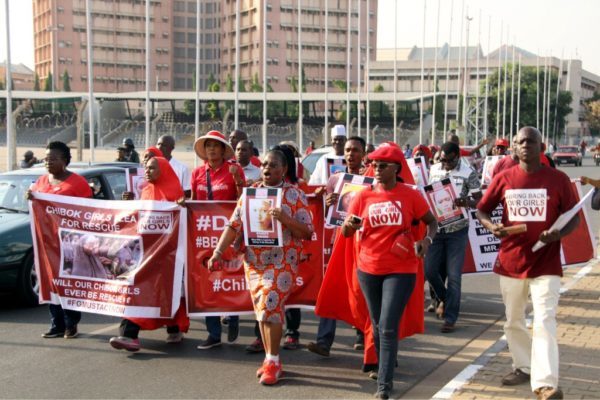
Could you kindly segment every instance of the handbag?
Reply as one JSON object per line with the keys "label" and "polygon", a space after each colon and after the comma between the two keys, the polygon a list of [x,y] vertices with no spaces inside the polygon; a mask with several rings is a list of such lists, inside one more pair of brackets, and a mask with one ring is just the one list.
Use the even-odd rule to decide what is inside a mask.
{"label": "handbag", "polygon": [[394,241],[390,250],[391,253],[403,259],[412,258],[416,256],[415,250],[414,246],[415,242],[410,231],[403,231],[397,235]]}

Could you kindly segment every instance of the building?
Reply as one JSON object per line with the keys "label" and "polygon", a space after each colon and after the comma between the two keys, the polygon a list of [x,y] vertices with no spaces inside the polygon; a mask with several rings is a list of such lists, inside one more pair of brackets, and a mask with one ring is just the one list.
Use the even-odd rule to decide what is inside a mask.
{"label": "building", "polygon": [[[19,64],[11,64],[11,76],[14,90],[33,90],[34,84],[34,72],[28,67],[21,63]],[[3,87],[6,87],[5,83],[6,77],[6,61],[0,64],[0,82],[2,82]]]}
{"label": "building", "polygon": [[[350,51],[350,79],[352,87],[356,87],[360,68],[361,84],[364,84],[364,69],[367,45],[370,47],[370,56],[373,61],[375,57],[377,22],[377,0],[370,1],[370,9],[367,13],[367,0],[352,0],[350,6],[350,30],[348,26],[348,1],[333,0],[303,0],[301,4],[301,17],[302,65],[306,92],[323,92],[325,88],[325,68],[328,73],[328,85],[330,89],[335,88],[332,82],[336,80],[347,81],[347,58]],[[290,92],[299,74],[298,0],[272,0],[267,2],[266,31],[263,22],[264,0],[241,0],[240,5],[240,66],[239,75],[247,88],[255,75],[262,84],[263,64],[267,69],[267,80],[273,91]],[[235,81],[236,43],[236,0],[222,0],[221,4],[223,19],[221,23],[221,70],[220,78],[223,83],[230,75]],[[263,44],[266,40],[267,60],[263,56]],[[357,61],[360,38],[361,62]],[[370,21],[370,30],[367,35],[367,14]],[[359,30],[359,5],[360,7],[360,37]],[[350,34],[350,46],[348,46],[348,34]],[[328,17],[326,21],[326,1]]]}
{"label": "building", "polygon": [[[544,58],[520,48],[511,46],[504,46],[485,55],[479,45],[468,47],[466,67],[464,47],[452,47],[446,44],[439,48],[425,48],[424,59],[424,75],[423,90],[427,99],[424,108],[427,110],[431,109],[433,92],[444,97],[448,87],[448,119],[457,119],[457,95],[463,92],[465,83],[469,97],[475,98],[479,75],[480,85],[486,78],[488,73],[493,75],[498,69],[500,57],[502,65],[506,56],[511,63],[514,49],[516,62],[521,57],[522,66],[536,67],[539,63],[543,75]],[[407,92],[420,97],[421,85],[421,48],[416,47],[397,49],[395,57],[393,49],[377,49],[377,61],[370,63],[370,76],[369,87],[372,92],[379,84],[385,92],[394,92],[394,57],[397,64],[397,93]],[[584,101],[600,91],[600,77],[583,69],[581,60],[563,60],[553,57],[547,58],[550,70],[557,75],[561,70],[560,88],[571,92],[573,97],[571,105],[572,113],[568,115],[566,127],[567,135],[575,138],[590,134],[584,119]],[[496,132],[496,121],[488,121],[488,132]],[[434,84],[435,56],[437,50],[437,85]],[[505,134],[510,134],[510,122],[505,122],[504,130]],[[478,126],[483,130],[483,120]],[[480,108],[480,118],[483,118],[483,114]],[[489,69],[485,69],[489,59]],[[443,109],[435,112],[444,113]],[[512,123],[516,123],[515,116]],[[502,125],[498,130],[502,132]],[[459,65],[459,52],[461,60]]]}

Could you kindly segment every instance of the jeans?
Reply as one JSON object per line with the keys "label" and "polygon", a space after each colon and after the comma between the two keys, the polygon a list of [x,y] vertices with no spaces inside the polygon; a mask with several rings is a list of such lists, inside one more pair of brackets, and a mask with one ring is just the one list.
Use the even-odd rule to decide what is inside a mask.
{"label": "jeans", "polygon": [[[500,284],[507,320],[504,325],[504,329],[513,361],[513,368],[519,368],[531,374],[530,382],[532,391],[544,386],[558,387],[559,377],[559,352],[558,348],[556,314],[559,300],[560,282],[560,276],[546,275],[540,277],[525,279],[518,279],[500,275]],[[529,292],[533,308],[533,330],[526,329],[525,314]]]}
{"label": "jeans", "polygon": [[[317,335],[317,339],[316,343],[321,346],[327,349],[331,349],[333,342],[335,338],[337,323],[335,319],[324,318],[320,318],[318,328]],[[356,328],[356,342],[364,342],[364,337],[363,332]]]}
{"label": "jeans", "polygon": [[359,283],[367,304],[373,329],[374,342],[379,362],[378,377],[378,391],[391,391],[393,387],[393,375],[397,356],[398,342],[398,331],[399,323],[407,303],[415,286],[416,278],[415,273],[403,274],[373,275],[359,270],[357,271]]}
{"label": "jeans", "polygon": [[[462,272],[468,235],[468,227],[451,233],[438,233],[430,246],[427,254],[425,258],[425,272],[427,280],[432,287],[438,299],[444,302],[444,318],[447,323],[454,324],[458,318],[460,308],[461,290]],[[447,277],[447,286],[443,279],[444,271]]]}
{"label": "jeans", "polygon": [[[139,333],[141,327],[135,323],[127,319],[123,319],[120,324],[119,329],[119,335],[122,336],[133,339],[138,339]],[[172,326],[167,326],[167,333],[171,334],[172,333],[176,333],[180,332],[179,325],[174,325]]]}
{"label": "jeans", "polygon": [[[220,340],[222,331],[221,318],[218,316],[209,316],[205,318],[205,323],[210,337],[216,340]],[[239,316],[229,316],[229,326],[239,326]]]}
{"label": "jeans", "polygon": [[61,305],[49,304],[49,310],[51,317],[51,329],[59,332],[63,332],[67,329],[73,328],[80,322],[81,318],[81,312],[77,311],[69,310],[64,310]]}
{"label": "jeans", "polygon": [[299,329],[301,322],[301,310],[297,308],[292,308],[285,311],[286,327],[285,337],[291,337],[295,339],[299,339],[300,334]]}

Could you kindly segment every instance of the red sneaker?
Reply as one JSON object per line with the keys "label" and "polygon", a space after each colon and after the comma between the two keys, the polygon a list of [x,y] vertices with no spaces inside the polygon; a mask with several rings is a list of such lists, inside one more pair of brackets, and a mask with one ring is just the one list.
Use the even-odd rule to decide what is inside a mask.
{"label": "red sneaker", "polygon": [[260,379],[260,383],[264,385],[275,385],[279,380],[283,373],[282,366],[281,362],[276,363],[273,361],[266,361],[264,366],[262,375]]}
{"label": "red sneaker", "polygon": [[262,364],[260,368],[257,369],[256,373],[256,377],[259,378],[263,375],[265,367],[267,363],[267,360],[265,359]]}
{"label": "red sneaker", "polygon": [[290,350],[296,350],[300,348],[300,343],[298,338],[288,337],[284,340],[283,349]]}

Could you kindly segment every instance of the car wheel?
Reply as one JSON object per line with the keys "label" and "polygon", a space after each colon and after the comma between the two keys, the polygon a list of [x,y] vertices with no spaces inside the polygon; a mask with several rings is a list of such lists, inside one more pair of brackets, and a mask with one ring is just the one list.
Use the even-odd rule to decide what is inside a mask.
{"label": "car wheel", "polygon": [[34,266],[33,257],[33,252],[30,252],[25,258],[24,262],[23,262],[19,277],[18,295],[22,303],[28,306],[35,306],[39,305],[39,280]]}

